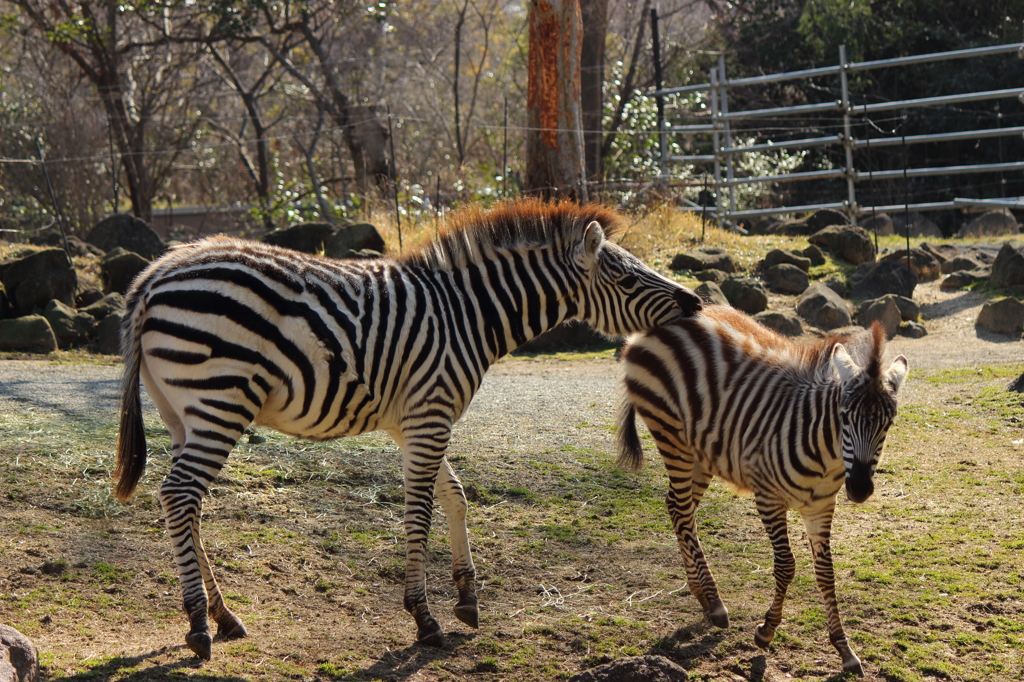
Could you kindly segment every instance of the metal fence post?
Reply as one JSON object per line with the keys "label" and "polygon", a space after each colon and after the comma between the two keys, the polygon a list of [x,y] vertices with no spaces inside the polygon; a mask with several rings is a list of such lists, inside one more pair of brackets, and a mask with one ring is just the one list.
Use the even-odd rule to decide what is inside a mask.
{"label": "metal fence post", "polygon": [[[724,55],[719,55],[718,64],[718,76],[720,103],[719,110],[723,115],[729,113],[728,102],[728,82]],[[726,179],[731,182],[734,178],[733,152],[729,151],[725,153],[726,165]],[[730,123],[728,118],[723,118],[724,146],[727,150],[732,147],[732,143]],[[729,184],[729,208],[727,214],[731,220],[731,214],[736,211],[735,200],[735,186]]]}
{"label": "metal fence post", "polygon": [[713,67],[709,70],[710,80],[710,90],[712,125],[713,123],[712,141],[714,164],[715,210],[717,226],[721,229],[723,221],[721,189],[722,185],[721,152],[721,146],[720,131],[722,123],[719,116],[718,69]]}
{"label": "metal fence post", "polygon": [[843,142],[845,153],[845,170],[847,183],[848,197],[847,213],[851,220],[855,221],[857,216],[857,209],[855,191],[855,178],[856,172],[853,165],[853,141],[851,123],[851,106],[848,83],[846,50],[844,45],[840,45],[839,50],[841,91],[844,133]]}
{"label": "metal fence post", "polygon": [[[658,184],[665,184],[667,180],[667,150],[664,107],[664,96],[659,93],[656,97],[658,135],[659,139],[659,167]],[[651,23],[653,59],[656,91],[661,91],[663,82],[662,77],[662,66],[661,61],[658,18],[657,9],[653,7],[650,11]]]}

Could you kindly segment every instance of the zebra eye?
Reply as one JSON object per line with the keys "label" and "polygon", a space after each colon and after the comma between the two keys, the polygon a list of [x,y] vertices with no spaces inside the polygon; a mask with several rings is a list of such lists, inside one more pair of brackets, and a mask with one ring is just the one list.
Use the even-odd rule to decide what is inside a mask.
{"label": "zebra eye", "polygon": [[627,289],[631,289],[637,284],[638,280],[636,276],[632,275],[627,275],[619,280],[618,284],[623,288]]}

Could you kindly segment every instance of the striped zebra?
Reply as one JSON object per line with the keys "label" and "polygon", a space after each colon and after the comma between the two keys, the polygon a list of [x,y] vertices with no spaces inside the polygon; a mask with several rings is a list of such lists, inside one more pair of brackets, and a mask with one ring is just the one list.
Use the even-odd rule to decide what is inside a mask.
{"label": "striped zebra", "polygon": [[858,504],[873,493],[873,476],[889,429],[896,415],[896,394],[908,373],[908,361],[901,355],[883,369],[884,336],[881,327],[800,346],[728,307],[708,306],[700,315],[677,321],[630,339],[623,352],[626,396],[619,418],[620,465],[635,470],[643,464],[643,453],[634,418],[638,412],[651,433],[667,469],[670,483],[666,501],[685,565],[688,586],[714,626],[727,627],[730,621],[696,534],[695,512],[713,476],[719,476],[740,493],[751,493],[774,550],[775,595],[762,624],[756,628],[755,644],[767,649],[781,621],[783,601],[795,569],[787,532],[787,509],[799,510],[809,537],[817,582],[825,603],[830,640],[842,658],[844,671],[863,675],[861,663],[851,649],[842,625],[835,594],[830,534],[837,494],[845,482],[847,497]]}
{"label": "striped zebra", "polygon": [[626,251],[605,238],[620,226],[617,215],[601,207],[525,200],[506,204],[488,213],[470,209],[454,217],[431,245],[398,259],[332,260],[252,242],[217,237],[176,248],[141,273],[128,293],[121,340],[125,362],[115,476],[117,499],[128,500],[144,471],[146,459],[139,384],[140,377],[171,434],[173,463],[158,491],[191,625],[185,642],[198,657],[209,660],[213,649],[207,617],[215,619],[219,635],[229,639],[247,634],[240,620],[226,607],[200,539],[201,506],[205,493],[246,428],[253,423],[306,439],[323,440],[383,429],[401,446],[405,487],[406,577],[404,605],[416,621],[418,642],[440,646],[444,637],[426,602],[424,557],[435,491],[450,524],[454,580],[459,596],[454,615],[472,627],[479,625],[475,578],[466,525],[467,504],[462,486],[445,457],[454,422],[464,413],[489,366],[506,353],[567,319],[584,320],[607,334],[631,334],[695,312],[702,306],[695,293],[655,273]]}

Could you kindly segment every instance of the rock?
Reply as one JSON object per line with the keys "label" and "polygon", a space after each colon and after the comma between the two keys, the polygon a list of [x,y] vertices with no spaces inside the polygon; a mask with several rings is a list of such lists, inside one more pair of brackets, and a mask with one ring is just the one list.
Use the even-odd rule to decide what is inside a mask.
{"label": "rock", "polygon": [[385,252],[385,243],[375,226],[369,223],[358,223],[352,225],[341,227],[334,231],[324,242],[324,255],[334,258],[347,258],[352,256],[345,255],[350,251],[359,252],[367,250],[375,252],[375,256],[360,256],[364,257],[378,257]]}
{"label": "rock", "polygon": [[324,251],[325,243],[335,230],[334,226],[328,223],[321,223],[307,222],[276,229],[262,237],[262,241],[277,246],[311,254],[316,254]]}
{"label": "rock", "polygon": [[993,264],[998,252],[993,253],[989,250],[976,245],[963,251],[961,255],[963,255],[978,261],[984,265],[989,265]]}
{"label": "rock", "polygon": [[1020,393],[1024,393],[1024,374],[1016,379],[1007,386],[1007,390]]}
{"label": "rock", "polygon": [[923,324],[915,321],[908,321],[901,324],[898,333],[902,336],[915,339],[921,338],[927,335],[927,331]]}
{"label": "rock", "polygon": [[835,292],[842,298],[846,298],[849,291],[849,287],[846,281],[836,275],[831,275],[823,283]]}
{"label": "rock", "polygon": [[794,337],[803,335],[803,326],[799,317],[791,313],[786,312],[764,311],[753,316],[753,319],[763,325],[785,336]]}
{"label": "rock", "polygon": [[678,254],[674,257],[670,265],[671,270],[685,270],[698,271],[712,268],[728,273],[734,273],[736,269],[731,257],[725,250],[717,247],[706,246],[690,252]]}
{"label": "rock", "polygon": [[10,306],[8,298],[2,282],[0,282],[0,319],[4,319],[8,317],[10,312]]}
{"label": "rock", "polygon": [[949,274],[940,284],[940,289],[944,291],[953,291],[966,288],[978,282],[988,280],[990,273],[984,270],[972,270],[974,271],[961,270]]}
{"label": "rock", "polygon": [[888,236],[894,234],[894,224],[892,219],[887,213],[883,212],[875,215],[863,218],[858,221],[859,226],[869,233],[879,236]]}
{"label": "rock", "polygon": [[891,293],[913,299],[913,292],[918,282],[917,277],[905,263],[896,261],[882,261],[877,263],[866,263],[859,266],[850,277],[850,289],[848,293],[849,297],[858,300],[871,300]]}
{"label": "rock", "polygon": [[895,301],[888,296],[862,303],[858,313],[859,322],[863,327],[868,328],[875,322],[879,322],[885,331],[888,339],[894,338],[902,322],[902,315]]}
{"label": "rock", "polygon": [[87,235],[85,241],[107,252],[119,247],[131,252],[136,253],[147,259],[152,260],[159,256],[164,250],[164,245],[159,235],[151,229],[149,225],[136,217],[124,214],[115,214],[103,219],[92,228]]}
{"label": "rock", "polygon": [[800,252],[805,257],[809,259],[811,266],[818,266],[825,265],[827,261],[823,253],[820,248],[812,244],[810,244]]}
{"label": "rock", "polygon": [[88,306],[102,299],[104,295],[102,291],[94,287],[88,286],[79,290],[75,298],[74,307],[80,309]]}
{"label": "rock", "polygon": [[900,312],[902,320],[907,321],[915,321],[919,319],[921,312],[920,307],[916,302],[909,298],[892,294],[888,294],[885,298],[891,298],[896,304]]}
{"label": "rock", "polygon": [[798,315],[812,325],[821,329],[830,330],[850,325],[852,320],[847,303],[833,290],[821,283],[814,283],[809,286],[801,296],[798,302],[796,310]]}
{"label": "rock", "polygon": [[72,306],[78,283],[76,271],[68,261],[65,252],[61,249],[52,248],[40,251],[12,262],[3,272],[3,282],[14,316],[22,316],[30,314],[46,305],[51,300],[55,299]]}
{"label": "rock", "polygon": [[602,334],[586,323],[574,320],[570,320],[559,325],[548,331],[541,334],[515,350],[515,354],[524,354],[563,351],[599,346],[605,348],[621,345],[622,339]]}
{"label": "rock", "polygon": [[6,320],[0,320],[0,351],[49,353],[57,349],[57,341],[53,331],[45,317],[38,315],[29,315]]}
{"label": "rock", "polygon": [[779,226],[783,221],[773,216],[763,216],[748,227],[748,235],[764,235],[773,234],[777,232]]}
{"label": "rock", "polygon": [[937,238],[942,238],[943,235],[940,228],[932,221],[919,212],[910,212],[908,217],[906,213],[898,213],[893,215],[892,219],[894,226],[894,233],[901,236],[907,236],[906,226],[909,221],[909,237]]}
{"label": "rock", "polygon": [[989,281],[989,285],[996,288],[1003,288],[1018,284],[1024,284],[1024,249],[1017,249],[1009,243],[1004,243],[992,264],[992,273]]}
{"label": "rock", "polygon": [[[913,248],[909,250],[910,260],[910,266],[920,282],[927,282],[937,280],[941,275],[941,263],[929,252],[920,248]],[[886,261],[897,261],[906,263],[908,250],[904,249],[883,256],[881,260]]]}
{"label": "rock", "polygon": [[382,258],[384,256],[381,252],[370,249],[350,250],[349,250],[339,257],[343,259],[349,259],[366,260]]}
{"label": "rock", "polygon": [[18,631],[8,625],[0,625],[0,679],[4,682],[38,682],[40,675],[37,647],[26,637]]}
{"label": "rock", "polygon": [[768,288],[775,292],[784,294],[797,295],[803,292],[810,285],[807,273],[796,265],[785,263],[781,263],[767,269],[763,276]]}
{"label": "rock", "polygon": [[1024,326],[1024,304],[1013,297],[1006,297],[1000,299],[988,301],[983,305],[975,322],[976,327],[999,334],[1005,334],[1019,337]]}
{"label": "rock", "polygon": [[688,675],[685,669],[664,657],[651,655],[644,655],[616,660],[606,664],[600,665],[570,677],[568,682],[687,682]]}
{"label": "rock", "polygon": [[121,324],[123,317],[123,313],[119,311],[112,313],[105,317],[98,323],[95,334],[95,339],[93,345],[95,352],[110,355],[120,355],[120,336]]}
{"label": "rock", "polygon": [[[73,257],[96,256],[102,256],[105,251],[72,235],[67,237],[67,241],[68,249]],[[38,234],[31,238],[29,242],[34,245],[55,247],[64,249],[64,241],[59,231],[53,230],[49,230]]]}
{"label": "rock", "polygon": [[931,253],[940,263],[944,263],[949,260],[961,255],[962,250],[959,246],[952,244],[941,244],[933,245],[927,242],[922,242],[919,247]]}
{"label": "rock", "polygon": [[752,278],[740,276],[732,276],[721,283],[720,288],[732,306],[750,315],[754,315],[766,309],[768,302],[767,292],[761,283]]}
{"label": "rock", "polygon": [[765,232],[751,232],[755,234],[776,234],[790,236],[809,236],[828,226],[837,225],[849,225],[850,221],[846,213],[833,209],[822,209],[799,221],[782,221],[775,218],[757,226]]}
{"label": "rock", "polygon": [[820,209],[807,218],[806,222],[808,226],[812,231],[816,232],[830,226],[847,226],[851,225],[849,216],[844,212],[834,209]]}
{"label": "rock", "polygon": [[728,276],[728,274],[716,268],[710,268],[693,273],[694,278],[703,282],[723,282]]}
{"label": "rock", "polygon": [[92,315],[77,310],[57,300],[52,300],[44,307],[43,316],[48,321],[60,349],[66,349],[86,341],[93,332],[96,326],[96,320]]}
{"label": "rock", "polygon": [[848,225],[834,225],[820,230],[809,237],[808,241],[812,244],[827,249],[837,256],[854,265],[875,261],[875,248],[869,234],[861,228]]}
{"label": "rock", "polygon": [[79,307],[80,312],[87,313],[97,320],[101,320],[115,312],[122,312],[125,307],[125,301],[123,295],[117,292],[111,292],[92,304],[84,307]]}
{"label": "rock", "polygon": [[985,267],[981,262],[968,256],[958,256],[941,263],[941,269],[943,274],[947,274],[963,270],[976,270]]}
{"label": "rock", "polygon": [[797,252],[778,249],[773,249],[766,254],[760,265],[761,270],[767,270],[776,265],[785,263],[796,266],[807,273],[812,263],[811,259]]}
{"label": "rock", "polygon": [[957,237],[986,237],[1011,235],[1020,233],[1020,227],[1009,209],[999,209],[986,212],[962,226],[956,234]]}
{"label": "rock", "polygon": [[731,304],[717,283],[708,281],[697,286],[694,290],[706,303],[711,304],[723,305],[727,306]]}
{"label": "rock", "polygon": [[116,292],[122,294],[126,293],[132,282],[139,273],[149,266],[150,262],[138,253],[128,252],[121,248],[117,248],[110,251],[100,262],[101,275],[103,282],[103,289],[105,293]]}

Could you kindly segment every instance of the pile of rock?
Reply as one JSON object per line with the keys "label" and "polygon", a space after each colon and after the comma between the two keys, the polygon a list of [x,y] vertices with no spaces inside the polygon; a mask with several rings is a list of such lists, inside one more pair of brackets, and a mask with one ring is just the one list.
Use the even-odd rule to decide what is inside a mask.
{"label": "pile of rock", "polygon": [[[0,262],[0,351],[45,353],[60,349],[83,347],[104,354],[119,354],[119,336],[124,307],[124,295],[134,278],[168,247],[144,221],[125,215],[112,215],[97,223],[88,233],[84,241],[69,236],[65,252],[63,238],[55,232],[40,234],[17,257]],[[338,227],[313,223],[306,223],[270,232],[264,239],[268,242],[311,253],[323,253],[332,257],[362,258],[379,257],[386,246],[374,226],[367,223]],[[90,286],[80,277],[79,271],[98,266],[99,286]]]}

